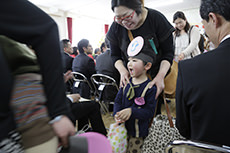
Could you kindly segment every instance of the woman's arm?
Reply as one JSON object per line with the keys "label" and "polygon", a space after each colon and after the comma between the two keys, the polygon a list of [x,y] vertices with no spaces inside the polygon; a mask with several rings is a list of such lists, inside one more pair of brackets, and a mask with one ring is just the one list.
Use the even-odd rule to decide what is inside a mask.
{"label": "woman's arm", "polygon": [[124,65],[122,60],[118,60],[115,62],[115,66],[118,71],[119,71],[120,75],[120,87],[123,87],[127,85],[128,82],[129,84],[129,73],[125,66]]}
{"label": "woman's arm", "polygon": [[169,61],[165,60],[163,60],[162,62],[161,60],[160,68],[156,76],[151,82],[149,88],[150,88],[155,84],[157,87],[157,92],[155,98],[156,100],[157,98],[163,90],[165,86],[164,83],[164,79],[171,65],[170,65]]}
{"label": "woman's arm", "polygon": [[149,88],[151,88],[155,83],[157,87],[156,100],[157,98],[163,90],[165,85],[164,84],[164,79],[172,63],[173,58],[174,54],[173,43],[173,37],[171,34],[166,40],[160,43],[160,45],[162,53],[160,67],[158,72],[156,76],[151,82]]}
{"label": "woman's arm", "polygon": [[112,43],[110,43],[111,53],[111,57],[114,63],[115,68],[119,71],[120,75],[120,87],[122,87],[126,86],[129,81],[129,73],[124,64],[123,64],[121,52],[122,52],[118,46]]}
{"label": "woman's arm", "polygon": [[185,57],[189,55],[197,48],[200,38],[200,33],[198,29],[199,28],[193,27],[190,34],[190,43],[187,47],[182,53],[183,53]]}

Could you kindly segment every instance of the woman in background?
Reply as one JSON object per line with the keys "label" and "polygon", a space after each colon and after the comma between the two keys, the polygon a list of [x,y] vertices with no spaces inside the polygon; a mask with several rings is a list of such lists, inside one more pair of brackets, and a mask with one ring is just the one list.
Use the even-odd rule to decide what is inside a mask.
{"label": "woman in background", "polygon": [[174,32],[174,36],[175,54],[175,61],[178,62],[178,61],[191,58],[201,53],[200,52],[198,45],[200,38],[200,34],[199,29],[194,26],[190,26],[183,12],[179,11],[178,11],[174,14],[173,19],[173,23],[175,23],[176,31]]}

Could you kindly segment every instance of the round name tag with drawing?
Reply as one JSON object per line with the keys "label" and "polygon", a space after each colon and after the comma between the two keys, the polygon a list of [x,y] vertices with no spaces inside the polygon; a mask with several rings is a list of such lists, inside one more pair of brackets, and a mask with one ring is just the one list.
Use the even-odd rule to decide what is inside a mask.
{"label": "round name tag with drawing", "polygon": [[144,45],[144,39],[140,36],[138,36],[132,40],[129,45],[127,51],[128,56],[132,56],[131,57],[136,55],[140,52]]}

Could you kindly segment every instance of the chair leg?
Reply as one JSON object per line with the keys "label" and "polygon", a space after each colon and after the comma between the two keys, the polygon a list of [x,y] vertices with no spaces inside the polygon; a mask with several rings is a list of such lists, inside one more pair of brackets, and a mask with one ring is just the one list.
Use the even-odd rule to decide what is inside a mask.
{"label": "chair leg", "polygon": [[109,112],[108,108],[106,106],[102,101],[98,101],[100,105],[102,110],[105,114]]}

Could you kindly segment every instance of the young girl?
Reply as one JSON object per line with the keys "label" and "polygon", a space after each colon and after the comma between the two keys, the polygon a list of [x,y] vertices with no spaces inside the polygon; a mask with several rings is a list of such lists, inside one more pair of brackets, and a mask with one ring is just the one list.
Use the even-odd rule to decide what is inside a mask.
{"label": "young girl", "polygon": [[[127,153],[132,152],[141,152],[141,147],[143,143],[143,139],[148,135],[148,128],[150,123],[150,119],[154,116],[154,114],[156,103],[155,97],[156,93],[156,85],[149,89],[148,87],[150,80],[147,75],[147,72],[151,67],[153,63],[153,58],[149,55],[142,49],[143,45],[138,41],[139,39],[144,40],[140,37],[136,37],[130,44],[128,48],[129,61],[128,62],[127,67],[131,76],[129,85],[128,83],[124,88],[120,88],[120,89],[115,99],[114,110],[115,120],[117,123],[121,123],[125,122],[125,124],[128,134],[128,144]],[[131,54],[135,52],[138,54]]]}

